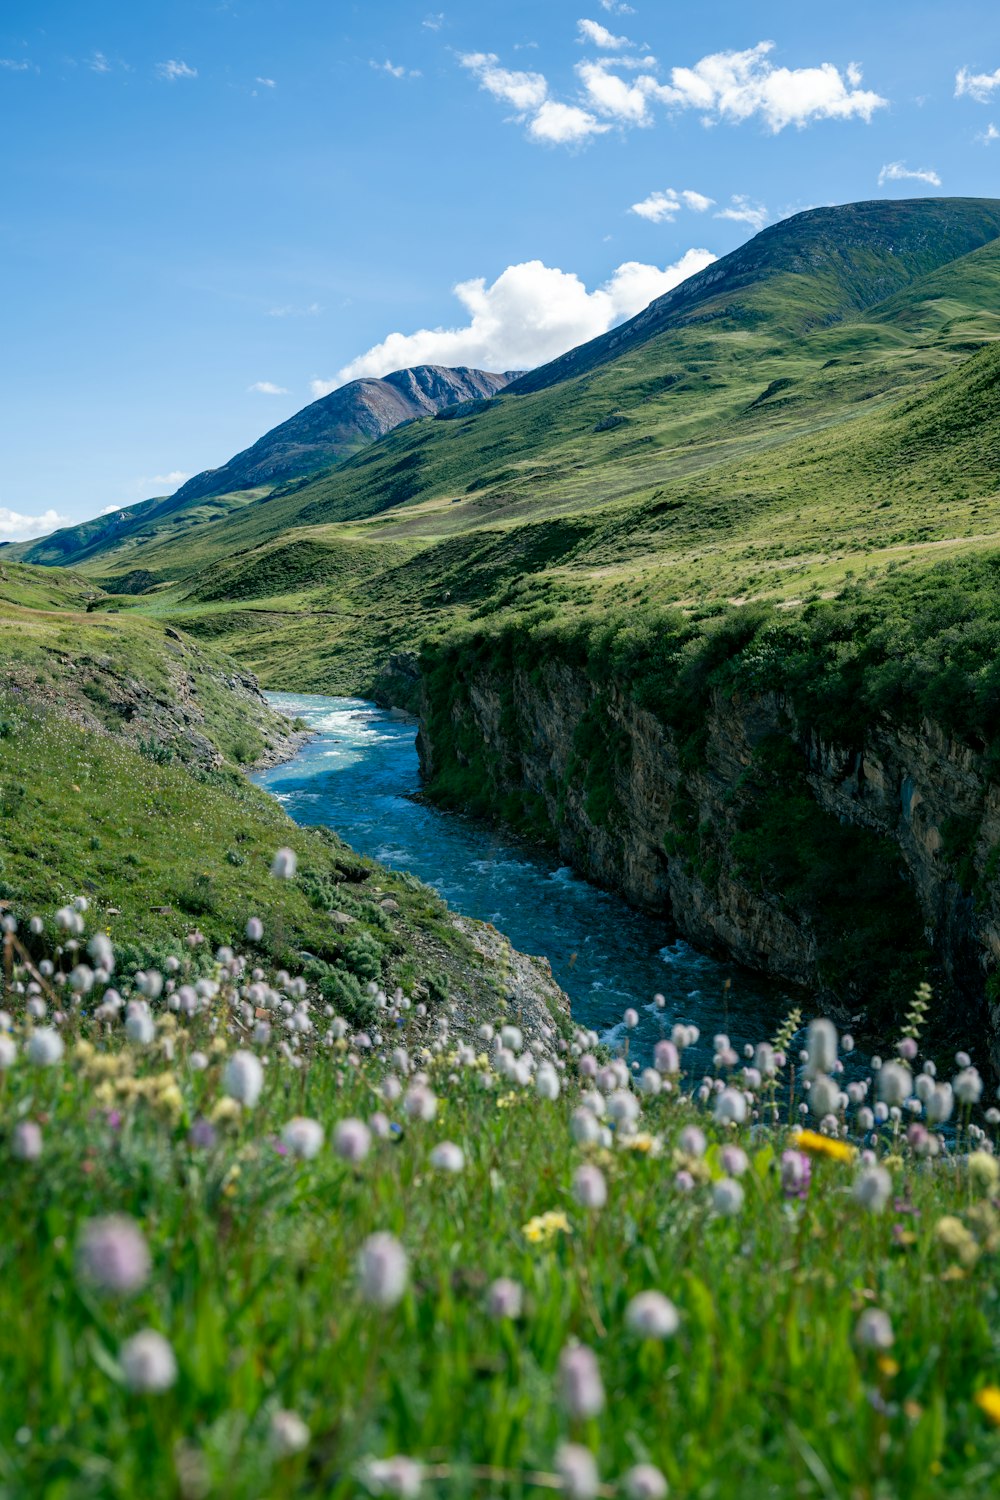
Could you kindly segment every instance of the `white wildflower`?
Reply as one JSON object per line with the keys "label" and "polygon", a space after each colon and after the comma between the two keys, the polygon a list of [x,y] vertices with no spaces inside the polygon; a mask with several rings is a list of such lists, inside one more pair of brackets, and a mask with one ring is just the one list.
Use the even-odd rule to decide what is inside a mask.
{"label": "white wildflower", "polygon": [[892,1347],[894,1336],[890,1320],[887,1314],[880,1309],[870,1308],[862,1313],[855,1328],[855,1341],[860,1347],[883,1351]]}
{"label": "white wildflower", "polygon": [[314,1159],[321,1150],[324,1140],[324,1129],[317,1120],[307,1117],[292,1117],[283,1128],[281,1138],[284,1145],[295,1156],[305,1160]]}
{"label": "white wildflower", "polygon": [[252,1108],[256,1105],[263,1087],[264,1075],[262,1064],[255,1054],[245,1050],[237,1050],[227,1062],[223,1076],[223,1088],[228,1095],[247,1107]]}
{"label": "white wildflower", "polygon": [[305,1450],[310,1442],[310,1434],[308,1426],[298,1414],[289,1410],[276,1410],[270,1419],[270,1438],[273,1449],[281,1456],[290,1456]]}
{"label": "white wildflower", "polygon": [[626,1324],[633,1332],[646,1339],[664,1339],[672,1336],[679,1328],[679,1317],[676,1307],[668,1298],[658,1291],[651,1290],[639,1294],[629,1302],[625,1316]]}
{"label": "white wildflower", "polygon": [[878,1214],[883,1212],[892,1194],[892,1178],[886,1169],[877,1165],[865,1166],[856,1179],[853,1188],[853,1198],[870,1212]]}
{"label": "white wildflower", "polygon": [[445,1141],[437,1144],[432,1151],[430,1157],[431,1164],[439,1170],[450,1173],[457,1174],[463,1171],[465,1164],[465,1157],[461,1147],[451,1141]]}
{"label": "white wildflower", "polygon": [[295,876],[297,867],[297,856],[291,848],[283,847],[275,853],[271,867],[271,875],[280,879],[290,879]]}
{"label": "white wildflower", "polygon": [[347,1118],[337,1123],[333,1133],[333,1146],[337,1155],[346,1162],[356,1165],[365,1159],[371,1147],[371,1133],[367,1125],[359,1119]]}
{"label": "white wildflower", "polygon": [[400,1301],[405,1292],[408,1280],[408,1260],[404,1248],[391,1233],[379,1232],[370,1236],[362,1246],[358,1263],[362,1296],[370,1303],[383,1308],[392,1307]]}
{"label": "white wildflower", "polygon": [[628,1470],[623,1479],[624,1491],[627,1500],[665,1500],[669,1487],[667,1481],[661,1471],[651,1464],[639,1464]]}
{"label": "white wildflower", "polygon": [[562,1490],[569,1500],[595,1500],[600,1488],[599,1476],[595,1460],[589,1449],[574,1443],[562,1443],[556,1452],[556,1469],[562,1482]]}
{"label": "white wildflower", "polygon": [[596,1210],[604,1207],[607,1200],[607,1188],[605,1179],[600,1169],[592,1164],[584,1164],[577,1168],[573,1178],[573,1194],[577,1202],[586,1208]]}
{"label": "white wildflower", "polygon": [[739,1214],[743,1206],[744,1200],[744,1189],[738,1181],[730,1178],[722,1178],[714,1183],[712,1193],[713,1205],[717,1213],[722,1216],[734,1216]]}
{"label": "white wildflower", "polygon": [[60,1062],[64,1054],[64,1043],[58,1032],[51,1028],[38,1028],[31,1033],[27,1046],[27,1054],[29,1061],[38,1066],[51,1066]]}
{"label": "white wildflower", "polygon": [[120,1350],[120,1362],[128,1389],[137,1393],[150,1394],[164,1392],[174,1384],[177,1374],[176,1360],[171,1346],[163,1336],[154,1330],[146,1328],[128,1339]]}
{"label": "white wildflower", "polygon": [[141,1289],[148,1280],[151,1262],[146,1240],[136,1222],[125,1214],[91,1219],[84,1225],[77,1253],[77,1268],[82,1279],[102,1290],[128,1296]]}

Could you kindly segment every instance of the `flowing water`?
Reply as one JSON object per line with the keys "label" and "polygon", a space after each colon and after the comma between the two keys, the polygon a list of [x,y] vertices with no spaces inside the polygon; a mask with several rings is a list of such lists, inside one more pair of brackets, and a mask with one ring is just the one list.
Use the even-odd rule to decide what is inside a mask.
{"label": "flowing water", "polygon": [[[640,1026],[630,1039],[630,1056],[646,1058],[664,1028],[679,1020],[699,1025],[703,1040],[691,1062],[709,1065],[712,1036],[723,1030],[736,1046],[771,1036],[793,1000],[779,988],[740,968],[711,959],[677,938],[665,923],[635,911],[621,899],[586,882],[556,860],[501,835],[480,822],[439,810],[421,800],[415,722],[358,699],[278,693],[268,695],[275,708],[306,721],[315,734],[291,760],[255,776],[298,823],[329,825],[353,848],[396,870],[410,872],[435,889],[456,912],[495,924],[520,951],[547,956],[557,979],[570,998],[574,1017],[613,1044],[623,1037],[622,1013],[629,1005],[639,1010]],[[653,1001],[657,993],[666,997],[662,1010]]]}

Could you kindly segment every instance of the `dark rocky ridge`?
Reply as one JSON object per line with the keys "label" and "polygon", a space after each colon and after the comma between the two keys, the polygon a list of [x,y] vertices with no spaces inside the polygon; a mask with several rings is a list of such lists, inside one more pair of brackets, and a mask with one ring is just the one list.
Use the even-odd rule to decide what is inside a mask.
{"label": "dark rocky ridge", "polygon": [[185,483],[173,497],[175,503],[276,483],[310,474],[330,466],[406,422],[462,403],[493,397],[522,372],[495,373],[462,367],[452,369],[430,364],[394,372],[383,378],[355,380],[318,399],[217,469],[205,471]]}
{"label": "dark rocky ridge", "polygon": [[422,366],[393,372],[384,378],[354,381],[315,401],[219,468],[195,475],[170,496],[152,498],[11,548],[17,560],[47,566],[74,566],[128,540],[138,545],[161,535],[162,522],[187,524],[192,510],[207,500],[223,515],[226,503],[212,498],[307,478],[351,456],[406,422],[493,398],[523,372],[494,373],[463,367]]}

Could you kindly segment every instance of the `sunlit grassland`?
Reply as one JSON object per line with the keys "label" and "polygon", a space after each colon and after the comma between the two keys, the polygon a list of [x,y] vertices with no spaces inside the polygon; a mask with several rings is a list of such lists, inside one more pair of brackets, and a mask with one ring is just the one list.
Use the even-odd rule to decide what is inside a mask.
{"label": "sunlit grassland", "polygon": [[[803,432],[796,399],[781,391],[755,411],[730,418],[720,438],[658,461],[624,427],[602,434],[609,447],[602,467],[574,472],[557,485],[535,475],[522,495],[517,478],[452,504],[425,499],[366,520],[300,528],[207,565],[139,604],[235,651],[272,685],[356,690],[368,686],[389,652],[488,612],[542,601],[570,611],[640,600],[698,610],[765,597],[790,604],[835,592],[855,577],[995,548],[1000,527],[996,492],[997,354],[990,345],[930,382],[874,403],[841,404],[836,420],[818,421],[815,390],[801,398],[813,427]],[[379,445],[378,463],[416,451],[433,428],[464,425],[428,422],[394,435]],[[570,497],[589,484],[594,498],[584,505]]]}
{"label": "sunlit grassland", "polygon": [[[359,857],[327,829],[304,829],[291,821],[276,802],[230,767],[213,771],[159,756],[156,747],[135,748],[113,735],[83,729],[56,711],[35,709],[0,693],[0,897],[17,911],[54,909],[75,894],[90,896],[102,927],[140,961],[168,945],[174,952],[185,923],[198,927],[214,945],[242,928],[248,901],[269,918],[267,952],[275,962],[302,964],[304,955],[317,959],[316,979],[332,967],[329,983],[358,1020],[365,1014],[364,986],[368,981],[431,983],[481,999],[495,995],[504,975],[491,975],[438,897],[426,887]],[[293,848],[310,881],[285,890],[279,903],[269,866],[278,845]],[[330,922],[330,905],[346,911],[345,929]],[[378,903],[390,897],[399,909],[390,921]]]}
{"label": "sunlit grassland", "polygon": [[[559,1479],[561,1444],[571,1440],[593,1453],[605,1496],[644,1494],[624,1478],[637,1463],[655,1464],[678,1497],[982,1497],[1000,1481],[999,1330],[996,1271],[1000,1232],[995,1164],[916,1155],[892,1122],[871,1139],[890,1178],[875,1211],[856,1198],[857,1152],[837,1136],[812,1139],[812,1182],[785,1169],[788,1131],[759,1124],[724,1125],[687,1096],[689,1081],[672,1075],[670,1092],[643,1095],[635,1126],[578,1146],[570,1124],[585,1087],[571,1053],[557,1100],[501,1077],[494,1047],[457,1029],[443,1003],[427,1015],[385,1012],[371,1053],[338,1036],[314,997],[305,1003],[314,1025],[287,1050],[253,1031],[230,973],[195,954],[196,972],[220,985],[189,1017],[154,1003],[155,1034],[147,1045],[126,1040],[120,1021],[89,1020],[94,1000],[66,1008],[64,1061],[45,1069],[30,1064],[23,994],[4,994],[18,1053],[0,1092],[0,1138],[9,1153],[18,1121],[41,1125],[41,1157],[8,1161],[0,1207],[5,1395],[0,1414],[0,1495],[82,1497],[396,1495],[502,1497],[597,1493]],[[80,1274],[79,1245],[87,1222],[109,1213],[129,1215],[150,1247],[149,1279],[128,1297],[104,1293]],[[394,1235],[409,1259],[407,1286],[390,1306],[373,1306],[358,1275],[358,1254],[370,1233]],[[165,1336],[176,1360],[176,1376],[162,1392],[131,1389],[120,1350],[142,1328]],[[594,1353],[601,1382],[585,1416],[566,1395],[559,1362],[576,1340]],[[646,1337],[629,1325],[630,1300],[651,1289],[670,1299],[680,1322],[670,1337]],[[255,1107],[235,1105],[225,1065],[236,1049],[251,1047],[265,1060],[263,1091]],[[438,1100],[434,1120],[412,1119],[388,1079],[419,1067]],[[328,1142],[302,1162],[281,1143],[285,1125],[301,1115],[319,1123]],[[370,1120],[375,1131],[369,1153],[349,1161],[334,1146],[338,1121]],[[418,1464],[407,1485],[364,1479],[371,1463],[398,1454]],[[501,1276],[523,1289],[517,1317],[490,1312],[490,1287]],[[586,1208],[574,1180],[585,1162],[605,1179],[607,1204]],[[299,1452],[283,1449],[274,1415],[291,1410],[307,1427]],[[891,1343],[866,1347],[858,1323],[872,1309],[887,1317]],[[444,1140],[459,1145],[465,1162],[457,1174],[433,1165],[431,1151]],[[796,1106],[803,1086],[782,1072],[778,1095]],[[708,1134],[706,1154],[682,1130],[696,1121]],[[265,931],[289,896],[284,890],[264,907]],[[114,976],[126,1000],[133,992],[127,963]]]}

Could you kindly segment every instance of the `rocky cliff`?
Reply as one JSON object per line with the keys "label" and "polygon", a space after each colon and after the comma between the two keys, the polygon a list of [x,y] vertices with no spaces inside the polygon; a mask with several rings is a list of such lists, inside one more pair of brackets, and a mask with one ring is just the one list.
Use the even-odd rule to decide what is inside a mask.
{"label": "rocky cliff", "polygon": [[[838,1012],[886,1024],[906,1009],[915,984],[930,976],[956,1016],[980,1020],[988,1031],[993,1062],[1000,1069],[1000,1014],[994,978],[1000,956],[1000,795],[982,756],[929,721],[908,729],[884,718],[870,726],[859,749],[824,741],[781,693],[709,693],[696,744],[634,701],[628,682],[594,681],[585,666],[552,658],[529,669],[453,663],[451,672],[423,679],[419,749],[431,794],[491,814],[551,843],[582,874],[669,918],[690,942],[815,991]],[[414,660],[397,658],[382,685],[383,697],[415,702]]]}

